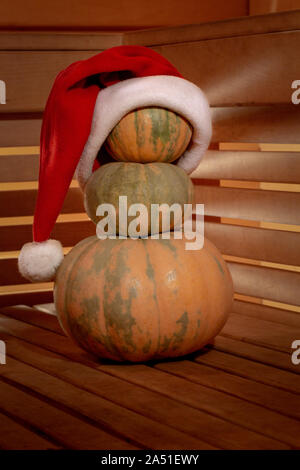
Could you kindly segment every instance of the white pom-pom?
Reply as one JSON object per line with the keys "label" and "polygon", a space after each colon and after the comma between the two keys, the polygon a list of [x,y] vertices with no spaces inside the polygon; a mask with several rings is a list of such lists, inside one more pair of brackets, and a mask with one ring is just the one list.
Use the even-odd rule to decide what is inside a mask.
{"label": "white pom-pom", "polygon": [[29,280],[34,282],[43,281],[49,281],[53,279],[58,268],[64,258],[62,246],[60,241],[50,239],[43,242],[36,242],[26,243],[22,248],[19,256],[18,263],[19,270],[22,276]]}

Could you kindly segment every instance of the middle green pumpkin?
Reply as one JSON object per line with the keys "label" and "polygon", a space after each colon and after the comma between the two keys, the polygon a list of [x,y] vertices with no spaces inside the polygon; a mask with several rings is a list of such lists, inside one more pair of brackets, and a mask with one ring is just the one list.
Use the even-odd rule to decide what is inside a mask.
{"label": "middle green pumpkin", "polygon": [[[191,180],[184,170],[173,164],[163,163],[158,162],[145,164],[129,162],[112,162],[104,165],[94,172],[89,179],[85,188],[84,195],[84,202],[87,213],[92,220],[97,224],[105,215],[96,215],[98,206],[104,204],[110,204],[114,207],[116,215],[116,234],[128,235],[121,230],[119,233],[119,218],[120,214],[119,207],[120,203],[119,196],[127,196],[127,208],[134,204],[142,204],[147,209],[148,217],[148,222],[141,231],[140,235],[144,236],[151,233],[151,216],[151,205],[154,204],[160,205],[165,204],[159,213],[159,220],[156,233],[165,230],[171,230],[176,226],[182,222],[182,216],[184,212],[184,204],[192,204],[193,200],[193,185]],[[170,227],[165,229],[162,223],[162,213],[166,214],[173,204],[180,204],[181,210],[174,212],[170,210]],[[129,225],[137,216],[127,214],[127,221],[126,230]]]}

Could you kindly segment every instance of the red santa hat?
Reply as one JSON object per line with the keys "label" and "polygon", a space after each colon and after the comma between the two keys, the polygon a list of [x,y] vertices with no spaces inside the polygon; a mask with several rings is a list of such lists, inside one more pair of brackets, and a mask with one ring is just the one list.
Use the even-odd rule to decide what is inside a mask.
{"label": "red santa hat", "polygon": [[24,277],[32,281],[44,281],[53,279],[56,271],[63,258],[63,251],[60,242],[49,239],[75,172],[81,188],[84,189],[86,182],[96,167],[95,160],[100,148],[116,124],[129,112],[139,107],[154,106],[167,108],[186,118],[193,128],[192,139],[188,148],[176,163],[188,173],[192,172],[198,165],[209,144],[211,136],[211,118],[209,106],[204,94],[196,85],[184,79],[178,71],[163,57],[150,49],[140,46],[119,46],[107,50],[86,60],[75,62],[57,76],[46,105],[41,134],[39,186],[33,225],[33,242],[24,244],[19,257],[19,270]]}

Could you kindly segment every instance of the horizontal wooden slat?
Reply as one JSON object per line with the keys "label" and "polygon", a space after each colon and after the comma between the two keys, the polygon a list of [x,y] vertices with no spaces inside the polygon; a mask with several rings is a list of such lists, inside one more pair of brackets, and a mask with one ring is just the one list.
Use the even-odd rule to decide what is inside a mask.
{"label": "horizontal wooden slat", "polygon": [[204,178],[240,180],[266,182],[300,183],[300,152],[266,152],[220,151],[208,150],[198,167],[191,175],[192,178]]}
{"label": "horizontal wooden slat", "polygon": [[214,186],[206,186],[198,183],[195,187],[195,202],[205,204],[204,210],[205,215],[226,217],[240,219],[256,220],[266,222],[275,222],[285,224],[292,224],[296,225],[300,224],[300,193],[283,192],[260,190],[223,188]]}
{"label": "horizontal wooden slat", "polygon": [[300,292],[299,288],[300,282],[300,273],[293,272],[269,268],[253,266],[244,264],[229,262],[228,266],[232,276],[234,285],[234,289],[237,293],[262,298],[269,299],[294,305],[300,305]]}
{"label": "horizontal wooden slat", "polygon": [[300,30],[296,31],[244,36],[180,43],[155,46],[154,50],[160,53],[174,64],[186,78],[201,87],[206,94],[211,105],[216,106],[250,105],[287,103],[291,103],[291,84],[298,75],[300,60],[298,52],[300,41]]}
{"label": "horizontal wooden slat", "polygon": [[[298,327],[281,324],[238,314],[232,313],[222,330],[221,335],[229,336],[239,340],[260,345],[287,353],[287,359],[290,360],[290,355],[292,351],[291,346],[294,340],[297,339],[300,332]],[[300,376],[296,380],[300,387]]]}
{"label": "horizontal wooden slat", "polygon": [[33,118],[30,114],[21,117],[17,115],[12,114],[9,120],[7,115],[2,120],[0,115],[0,143],[1,147],[20,146],[35,146],[39,145],[40,140],[41,120],[41,115],[39,114]]}
{"label": "horizontal wooden slat", "polygon": [[[232,374],[250,379],[256,382],[263,383],[269,385],[298,394],[300,389],[300,381],[296,374],[291,373],[286,370],[274,367],[274,360],[271,366],[264,362],[266,357],[272,358],[277,355],[283,356],[286,366],[291,364],[290,356],[268,348],[261,348],[255,345],[241,341],[233,340],[229,337],[219,336],[216,338],[217,348],[220,349],[218,345],[220,342],[222,345],[221,350],[226,348],[226,353],[213,349],[210,350],[208,354],[200,354],[195,358],[196,362],[202,363],[214,368],[226,371]],[[235,343],[234,348],[227,347],[227,340],[231,340]],[[250,360],[243,357],[244,356],[255,356],[257,359]],[[234,350],[234,354],[228,354],[227,351]],[[223,340],[226,340],[226,346],[223,348]],[[251,353],[254,347],[258,353]],[[245,337],[248,334],[244,326]],[[239,347],[242,353],[239,356]]]}
{"label": "horizontal wooden slat", "polygon": [[272,262],[290,265],[300,265],[300,235],[299,233],[250,227],[217,223],[207,221],[204,226],[205,236],[216,245],[223,254]]}
{"label": "horizontal wooden slat", "polygon": [[0,52],[1,74],[1,79],[4,80],[7,86],[7,104],[0,107],[0,112],[40,112],[45,108],[46,101],[55,78],[58,73],[72,63],[79,60],[86,59],[100,52],[98,49],[85,51],[46,51],[42,52],[30,51],[22,51]]}
{"label": "horizontal wooden slat", "polygon": [[0,296],[0,307],[3,307],[17,305],[24,305],[29,306],[42,303],[49,303],[53,302],[53,291],[37,291],[18,293],[10,293]]}
{"label": "horizontal wooden slat", "polygon": [[[14,191],[0,191],[0,217],[8,217],[32,215],[34,211],[37,193],[37,190],[18,190]],[[60,212],[63,213],[69,213],[84,212],[83,199],[83,194],[80,188],[71,188],[67,194],[62,208]]]}
{"label": "horizontal wooden slat", "polygon": [[267,106],[251,106],[221,107],[212,109],[213,130],[212,141],[216,143],[223,142],[255,142],[295,144],[300,143],[299,123],[300,119],[300,107],[292,104],[287,105]]}
{"label": "horizontal wooden slat", "polygon": [[26,281],[22,277],[18,271],[17,259],[16,258],[13,258],[9,259],[1,259],[0,262],[0,286],[8,285],[21,284],[22,284]]}
{"label": "horizontal wooden slat", "polygon": [[[96,234],[96,227],[94,223],[90,221],[79,222],[73,222],[57,223],[52,233],[51,238],[60,240],[64,246],[72,246],[74,245],[84,238]],[[10,226],[6,226],[0,227],[0,245],[2,251],[20,250],[23,244],[32,240],[32,228],[30,224],[26,225],[21,225],[12,227]]]}
{"label": "horizontal wooden slat", "polygon": [[[39,171],[39,159],[38,155],[11,155],[9,156],[0,156],[0,182],[25,181],[34,181],[38,179]],[[0,124],[1,127],[1,121]]]}
{"label": "horizontal wooden slat", "polygon": [[286,325],[293,326],[300,329],[300,314],[296,313],[282,309],[269,307],[264,305],[260,305],[255,303],[245,302],[239,300],[235,300],[233,306],[233,311],[242,315],[250,316],[254,318],[265,320]]}
{"label": "horizontal wooden slat", "polygon": [[220,21],[212,23],[205,23],[194,25],[189,25],[174,27],[149,29],[149,30],[126,32],[124,35],[124,43],[133,45],[137,44],[145,46],[150,46],[179,43],[230,37],[254,35],[272,33],[282,31],[291,31],[299,28],[300,16],[299,12],[288,12],[270,15],[263,15],[259,17],[249,17],[247,16],[224,21]]}
{"label": "horizontal wooden slat", "polygon": [[2,31],[0,34],[0,50],[9,51],[18,50],[30,51],[28,50],[38,51],[55,50],[60,51],[73,50],[86,50],[105,49],[111,47],[117,46],[122,44],[123,34],[119,33],[83,32],[65,32],[61,31],[45,32],[22,32]]}
{"label": "horizontal wooden slat", "polygon": [[[260,375],[268,380],[256,380],[259,382],[265,383],[292,391],[298,394],[300,393],[300,386],[291,380],[291,375],[285,373],[288,371],[300,375],[299,367],[291,362],[287,354],[276,350],[231,338],[219,335],[213,340],[213,346],[209,347],[210,351],[212,347],[216,351],[220,351],[231,355],[250,360],[247,364],[258,363],[258,367],[262,366],[263,370],[267,370],[264,366],[272,366],[267,369],[268,375],[263,373]],[[255,373],[254,371],[255,367],[253,367],[253,374],[248,377],[256,381]],[[272,377],[272,371],[276,370],[277,367],[276,375]],[[202,355],[203,359],[208,355]],[[280,376],[281,380],[278,380],[278,375]],[[277,374],[278,368],[279,370],[279,374]]]}
{"label": "horizontal wooden slat", "polygon": [[0,413],[0,424],[1,428],[0,439],[0,450],[51,450],[60,448],[60,446],[54,444],[40,435],[25,427],[20,424],[2,413]]}
{"label": "horizontal wooden slat", "polygon": [[[2,308],[0,313],[9,317],[35,326],[39,326],[44,329],[49,330],[58,334],[65,337],[65,334],[61,328],[59,323],[57,319],[56,313],[52,313],[55,309],[54,303],[45,304],[34,306],[33,308],[28,306],[17,306]],[[44,310],[40,310],[40,307],[44,308],[42,307],[47,306],[53,310],[51,315],[44,315]]]}

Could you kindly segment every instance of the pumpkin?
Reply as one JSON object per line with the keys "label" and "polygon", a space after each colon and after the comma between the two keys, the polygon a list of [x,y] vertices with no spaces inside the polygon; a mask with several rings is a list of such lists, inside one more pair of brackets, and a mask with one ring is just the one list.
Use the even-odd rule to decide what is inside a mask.
{"label": "pumpkin", "polygon": [[121,238],[100,240],[96,237],[90,237],[77,244],[65,258],[58,271],[55,284],[54,297],[59,320],[65,332],[82,348],[100,358],[107,358],[117,361],[129,361],[136,362],[181,356],[199,350],[219,333],[226,321],[232,305],[233,289],[231,277],[225,262],[216,247],[206,239],[202,249],[191,251],[185,249],[185,239],[119,239]]}
{"label": "pumpkin", "polygon": [[136,110],[129,113],[124,117],[120,121],[113,129],[106,140],[105,144],[106,148],[113,158],[119,161],[125,161],[145,163],[152,162],[172,162],[181,156],[186,149],[190,141],[192,133],[191,126],[184,118],[173,112],[162,108],[149,107]]}
{"label": "pumpkin", "polygon": [[[155,233],[161,232],[163,229],[168,231],[182,222],[184,210],[184,204],[193,204],[193,185],[191,180],[184,170],[175,165],[163,163],[151,163],[147,164],[114,162],[102,166],[92,174],[86,185],[84,193],[84,203],[87,214],[96,224],[105,216],[96,216],[96,209],[101,204],[110,204],[114,207],[116,214],[116,228],[112,231],[127,236],[127,231],[130,223],[139,216],[135,215],[128,216],[127,224],[119,232],[119,196],[127,196],[127,208],[134,204],[142,204],[147,208],[146,218],[139,228],[140,235],[143,236],[151,232],[151,204],[168,204],[156,219],[159,220]],[[168,210],[168,207],[175,203],[179,204],[177,213]],[[163,219],[162,212],[166,215],[170,215],[170,225],[165,227],[169,217]],[[108,219],[113,223],[112,216]]]}

